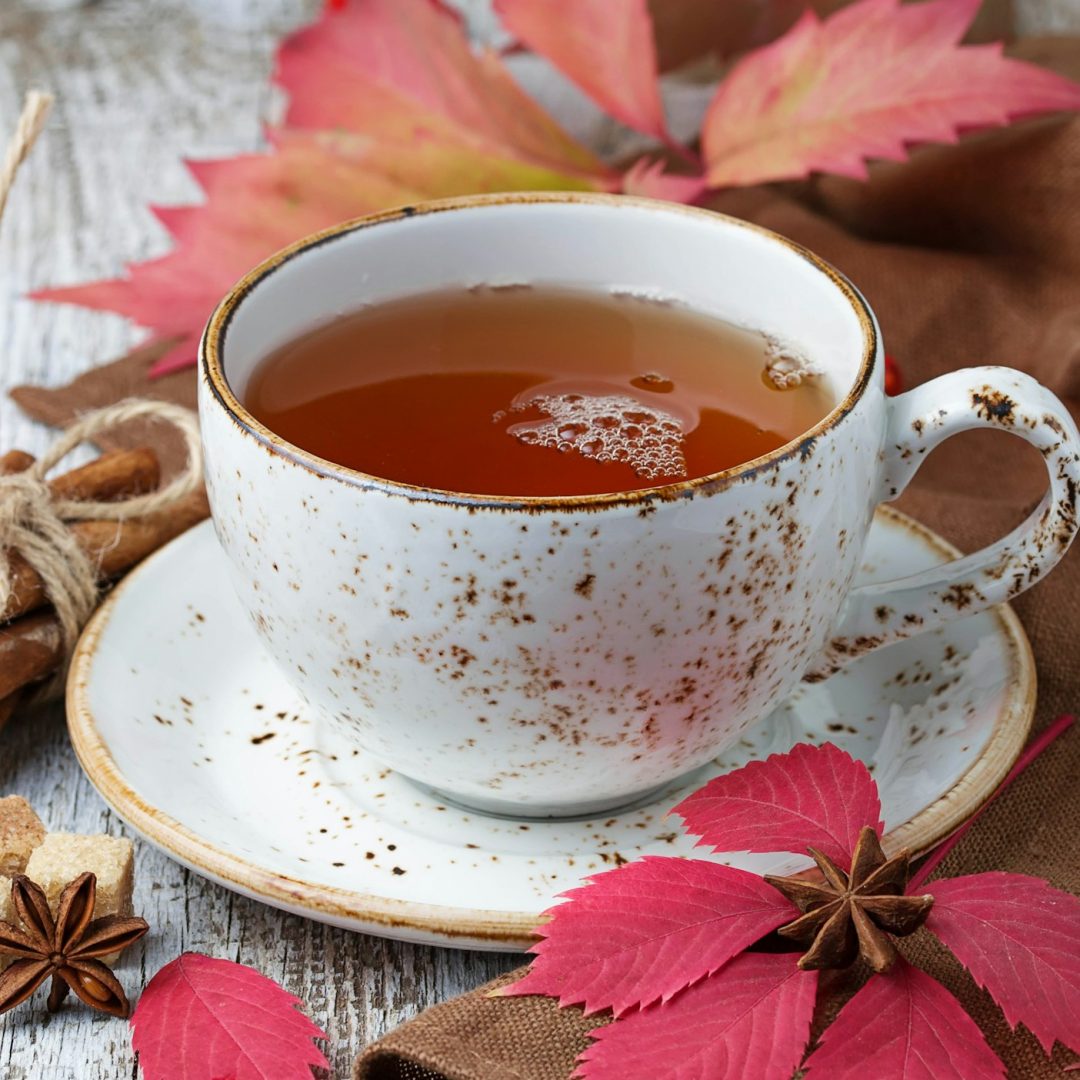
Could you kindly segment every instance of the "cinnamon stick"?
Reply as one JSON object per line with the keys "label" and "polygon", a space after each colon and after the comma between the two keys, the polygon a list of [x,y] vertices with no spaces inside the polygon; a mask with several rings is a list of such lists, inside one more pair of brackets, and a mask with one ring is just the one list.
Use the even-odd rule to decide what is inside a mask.
{"label": "cinnamon stick", "polygon": [[53,611],[44,611],[26,616],[0,629],[0,702],[25,686],[47,676],[57,669],[63,659],[63,637],[59,621]]}
{"label": "cinnamon stick", "polygon": [[[15,620],[0,628],[0,728],[27,698],[27,688],[56,671],[64,659],[59,621],[51,610],[28,614],[48,603],[41,578],[16,552],[9,555],[11,573],[12,599],[0,615],[0,621]],[[116,576],[168,541],[209,514],[205,493],[200,490],[161,513],[122,521],[90,521],[73,523],[72,531],[97,568],[101,582]],[[152,491],[159,484],[160,472],[156,455],[148,447],[108,453],[49,482],[50,491],[57,498],[108,501]],[[19,450],[0,455],[0,474],[20,472],[32,465],[35,458]]]}
{"label": "cinnamon stick", "polygon": [[[156,489],[160,481],[160,467],[156,453],[147,446],[133,449],[106,453],[84,465],[48,481],[49,490],[57,499],[109,501],[147,493]],[[33,464],[36,458],[16,448],[0,456],[0,476],[24,472]]]}
{"label": "cinnamon stick", "polygon": [[[200,489],[160,513],[118,521],[90,521],[73,523],[71,529],[79,545],[95,567],[98,581],[105,581],[129,569],[149,554],[209,515],[209,508],[205,491]],[[0,614],[0,621],[7,621],[35,610],[48,602],[43,581],[35,570],[17,554],[11,554],[10,559],[11,598]]]}
{"label": "cinnamon stick", "polygon": [[34,463],[35,457],[21,450],[14,449],[0,456],[0,476],[22,472],[29,468]]}
{"label": "cinnamon stick", "polygon": [[49,481],[48,486],[54,497],[72,500],[110,501],[147,493],[156,489],[160,481],[160,470],[157,455],[146,446],[134,449],[106,453],[84,465]]}
{"label": "cinnamon stick", "polygon": [[[106,543],[106,552],[99,545],[101,574],[99,581],[115,577],[210,514],[205,491],[199,490],[176,503],[171,509],[142,517],[134,517],[125,522],[83,522],[76,526],[83,536],[96,535],[98,544]],[[62,648],[51,652],[52,643],[59,637],[59,623],[53,610],[22,616],[0,629],[0,728],[25,698],[25,688],[53,673],[64,659]]]}
{"label": "cinnamon stick", "polygon": [[[0,456],[0,475],[5,475],[17,473],[24,471],[34,463],[35,457],[21,450],[14,449]],[[23,701],[26,695],[26,691],[18,690],[0,699],[0,729],[2,729]]]}
{"label": "cinnamon stick", "polygon": [[[50,491],[59,498],[107,501],[144,493],[156,487],[161,475],[156,455],[148,447],[107,453],[85,465],[50,481]],[[129,567],[151,551],[143,519],[133,519],[129,522],[95,521],[73,523],[71,527],[79,544],[98,568],[98,580],[104,580]],[[40,575],[17,553],[9,553],[10,591],[9,601],[0,612],[0,623],[40,608],[48,600]],[[121,543],[126,535],[129,541]]]}
{"label": "cinnamon stick", "polygon": [[[73,527],[83,538],[95,537],[99,554],[100,580],[106,580],[130,568],[144,557],[208,516],[209,508],[205,491],[199,490],[181,500],[167,511],[122,522],[93,522],[79,523]],[[25,687],[53,673],[63,660],[62,649],[54,649],[53,644],[60,636],[59,623],[54,613],[50,610],[18,618],[0,630],[0,727],[16,707]]]}

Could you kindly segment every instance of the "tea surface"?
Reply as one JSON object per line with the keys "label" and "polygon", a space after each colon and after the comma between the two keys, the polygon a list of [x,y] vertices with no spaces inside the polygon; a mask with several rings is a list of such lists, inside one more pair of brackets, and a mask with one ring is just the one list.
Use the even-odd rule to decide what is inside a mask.
{"label": "tea surface", "polygon": [[780,391],[765,378],[770,343],[765,336],[681,307],[631,296],[544,287],[481,288],[422,294],[362,309],[296,338],[260,361],[248,384],[244,405],[268,428],[294,444],[331,461],[383,478],[425,487],[480,495],[565,496],[636,490],[703,476],[735,466],[784,445],[817,423],[834,404],[817,379]]}

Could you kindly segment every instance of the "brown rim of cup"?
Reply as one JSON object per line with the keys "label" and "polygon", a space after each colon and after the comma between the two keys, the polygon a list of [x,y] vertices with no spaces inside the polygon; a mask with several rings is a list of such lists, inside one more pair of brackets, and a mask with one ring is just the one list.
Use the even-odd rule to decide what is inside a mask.
{"label": "brown rim of cup", "polygon": [[[876,326],[868,304],[852,283],[834,267],[803,247],[770,230],[733,217],[702,208],[636,197],[596,193],[523,192],[450,198],[404,206],[342,222],[293,243],[262,261],[237,282],[212,313],[199,345],[199,367],[215,399],[237,426],[275,453],[315,473],[353,486],[419,501],[454,504],[479,509],[535,511],[597,510],[687,498],[698,492],[712,494],[796,455],[805,457],[819,437],[837,425],[860,400],[873,375],[878,347]],[[569,496],[528,496],[482,495],[418,486],[383,478],[332,462],[292,444],[261,424],[239,401],[225,377],[223,359],[229,325],[238,308],[255,287],[295,257],[361,229],[420,215],[506,205],[576,204],[635,207],[721,220],[779,243],[813,265],[843,294],[859,319],[863,340],[863,355],[857,379],[842,400],[817,424],[780,448],[732,468],[664,486],[606,493]]]}

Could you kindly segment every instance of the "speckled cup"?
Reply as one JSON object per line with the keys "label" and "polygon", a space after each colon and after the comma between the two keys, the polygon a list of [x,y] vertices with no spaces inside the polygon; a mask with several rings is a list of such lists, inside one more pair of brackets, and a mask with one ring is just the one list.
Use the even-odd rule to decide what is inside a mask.
{"label": "speckled cup", "polygon": [[[1078,432],[1062,404],[1029,377],[1001,367],[957,371],[890,401],[885,395],[877,321],[856,289],[826,263],[773,233],[704,210],[618,197],[538,194],[448,200],[347,223],[291,246],[250,272],[218,307],[203,338],[199,394],[213,519],[240,597],[267,647],[307,702],[392,768],[470,807],[519,816],[582,815],[633,802],[708,761],[781,702],[801,678],[821,678],[868,650],[1007,599],[1031,585],[1063,555],[1077,530]],[[627,290],[661,296],[792,341],[823,368],[839,404],[797,441],[732,470],[658,489],[562,498],[510,498],[423,489],[349,470],[289,444],[254,420],[241,403],[252,368],[275,346],[360,305],[438,288],[524,283]],[[1046,459],[1051,484],[1045,500],[1024,525],[999,543],[930,572],[882,585],[851,589],[875,506],[898,495],[929,450],[950,434],[973,427],[1002,428],[1034,444]]]}

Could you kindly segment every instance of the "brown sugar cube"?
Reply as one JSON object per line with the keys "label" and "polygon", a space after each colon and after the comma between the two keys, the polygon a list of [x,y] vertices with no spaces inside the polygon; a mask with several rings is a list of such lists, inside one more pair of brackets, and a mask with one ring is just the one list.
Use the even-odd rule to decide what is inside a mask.
{"label": "brown sugar cube", "polygon": [[19,796],[10,796],[0,799],[0,875],[10,877],[24,872],[32,852],[45,839],[46,831],[42,823],[28,802]]}
{"label": "brown sugar cube", "polygon": [[[133,846],[131,840],[103,835],[82,835],[67,833],[49,833],[32,854],[26,868],[26,875],[43,889],[55,916],[60,894],[67,885],[82,873],[91,871],[96,877],[95,918],[116,914],[127,916],[132,914],[133,868]],[[120,954],[110,954],[101,958],[108,965],[115,964]]]}
{"label": "brown sugar cube", "polygon": [[54,912],[61,891],[82,872],[93,872],[97,879],[94,918],[114,914],[129,916],[132,912],[133,864],[133,846],[131,840],[103,835],[81,835],[66,833],[49,833],[32,854],[25,871],[26,875],[43,889]]}

